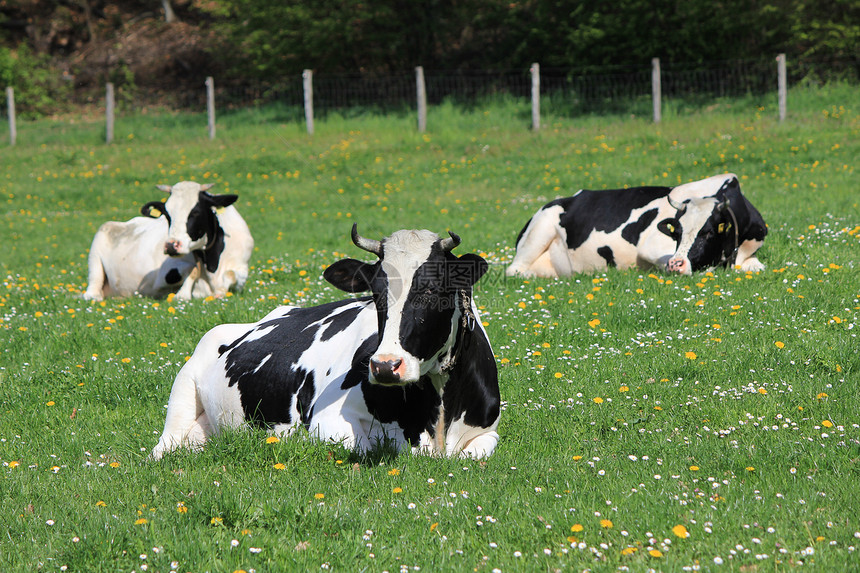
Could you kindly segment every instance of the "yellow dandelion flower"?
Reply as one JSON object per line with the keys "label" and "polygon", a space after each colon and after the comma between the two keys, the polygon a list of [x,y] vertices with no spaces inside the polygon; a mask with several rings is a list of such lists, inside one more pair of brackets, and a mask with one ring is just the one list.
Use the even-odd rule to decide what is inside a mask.
{"label": "yellow dandelion flower", "polygon": [[320,499],[324,499],[325,495],[322,493],[316,493],[315,495],[314,493],[314,498],[319,500]]}
{"label": "yellow dandelion flower", "polygon": [[430,529],[431,532],[436,530],[435,529],[439,526],[438,522],[433,522],[435,523],[431,524]]}
{"label": "yellow dandelion flower", "polygon": [[560,372],[556,372],[554,375],[554,377],[558,379],[563,377],[563,374]]}
{"label": "yellow dandelion flower", "polygon": [[822,421],[821,425],[827,428],[829,428],[833,427],[833,423],[828,420],[823,420],[825,421]]}
{"label": "yellow dandelion flower", "polygon": [[690,471],[697,471],[700,469],[699,467],[695,465],[691,465],[689,468]]}
{"label": "yellow dandelion flower", "polygon": [[827,394],[823,392],[818,394],[817,394],[816,398],[820,400],[821,400],[828,397],[828,394]]}
{"label": "yellow dandelion flower", "polygon": [[526,308],[526,304],[524,301],[520,301],[517,306],[522,309]]}
{"label": "yellow dandelion flower", "polygon": [[223,524],[223,518],[221,517],[212,517],[210,521],[211,526],[212,525],[219,525]]}
{"label": "yellow dandelion flower", "polygon": [[388,475],[395,476],[399,475],[400,474],[400,470],[397,468],[392,468],[392,469],[388,471]]}
{"label": "yellow dandelion flower", "polygon": [[580,524],[578,523],[571,526],[571,531],[575,533],[583,531],[584,527]]}
{"label": "yellow dandelion flower", "polygon": [[284,470],[286,466],[282,463],[277,463],[273,465],[273,468],[279,470]]}
{"label": "yellow dandelion flower", "polygon": [[776,341],[775,344],[777,347],[781,349],[785,347],[785,344],[781,341]]}
{"label": "yellow dandelion flower", "polygon": [[588,322],[588,324],[591,328],[595,328],[602,323],[601,322],[599,319],[595,318]]}
{"label": "yellow dandelion flower", "polygon": [[627,547],[620,552],[624,556],[630,555],[636,552],[638,548],[634,547]]}
{"label": "yellow dandelion flower", "polygon": [[579,455],[575,455],[572,457],[573,461],[577,461],[581,460],[583,456]]}
{"label": "yellow dandelion flower", "polygon": [[576,543],[580,540],[577,537],[573,536],[569,536],[568,535],[567,540],[569,543]]}
{"label": "yellow dandelion flower", "polygon": [[595,397],[593,400],[594,403],[599,404],[603,403],[603,398],[599,397]]}
{"label": "yellow dandelion flower", "polygon": [[392,491],[392,492],[396,494],[398,493],[402,493],[402,491],[403,491],[401,487],[394,487]]}
{"label": "yellow dandelion flower", "polygon": [[50,407],[50,406],[54,406],[55,404],[55,402],[53,401],[49,401],[45,404]]}
{"label": "yellow dandelion flower", "polygon": [[136,525],[144,525],[148,523],[148,520],[145,518],[139,518],[133,523]]}
{"label": "yellow dandelion flower", "polygon": [[766,389],[762,387],[761,386],[758,390],[758,393],[762,395],[766,395],[768,393]]}
{"label": "yellow dandelion flower", "polygon": [[619,388],[619,392],[622,393],[627,392],[629,391],[629,387],[625,385]]}
{"label": "yellow dandelion flower", "polygon": [[611,520],[607,519],[602,519],[600,522],[600,526],[603,528],[607,529],[611,529],[613,527],[613,523]]}
{"label": "yellow dandelion flower", "polygon": [[686,359],[695,360],[697,357],[696,353],[691,351],[687,351],[685,354]]}
{"label": "yellow dandelion flower", "polygon": [[685,526],[679,524],[672,528],[672,532],[678,537],[683,539],[689,537],[690,533],[688,531]]}
{"label": "yellow dandelion flower", "polygon": [[660,550],[654,549],[649,550],[649,555],[653,557],[658,558],[663,556],[663,554]]}
{"label": "yellow dandelion flower", "polygon": [[755,471],[755,468],[752,466],[748,466],[745,468],[748,472],[752,472]]}
{"label": "yellow dandelion flower", "polygon": [[187,513],[188,509],[184,504],[183,502],[178,502],[177,504],[176,511],[181,514],[183,514]]}
{"label": "yellow dandelion flower", "polygon": [[276,436],[271,436],[267,437],[266,442],[268,444],[272,444],[279,443],[280,439]]}

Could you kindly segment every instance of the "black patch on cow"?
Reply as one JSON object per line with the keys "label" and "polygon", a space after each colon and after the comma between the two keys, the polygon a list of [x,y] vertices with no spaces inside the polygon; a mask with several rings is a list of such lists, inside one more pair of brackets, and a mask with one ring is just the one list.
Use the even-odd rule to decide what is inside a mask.
{"label": "black patch on cow", "polygon": [[629,243],[633,245],[638,245],[641,233],[651,225],[656,218],[659,211],[659,209],[655,208],[644,212],[639,218],[638,220],[625,226],[621,233],[621,237]]}
{"label": "black patch on cow", "polygon": [[344,330],[354,323],[358,316],[364,308],[360,306],[356,306],[342,311],[325,319],[321,326],[325,328],[319,340],[326,341]]}
{"label": "black patch on cow", "polygon": [[177,284],[182,280],[182,276],[178,269],[172,268],[165,274],[165,281],[169,284]]}
{"label": "black patch on cow", "polygon": [[616,265],[612,249],[608,246],[602,246],[597,249],[597,254],[601,256],[606,262],[607,266],[611,267],[615,267]]}
{"label": "black patch on cow", "polygon": [[[294,396],[298,395],[297,408],[301,414],[302,422],[307,424],[311,414],[310,403],[314,394],[314,374],[296,366],[299,359],[314,341],[322,322],[342,307],[353,304],[355,300],[346,300],[313,307],[292,309],[284,316],[258,324],[231,343],[220,347],[219,354],[225,356],[225,373],[228,379],[228,386],[238,385],[242,406],[246,419],[253,424],[269,428],[280,423],[292,423],[290,412]],[[262,336],[252,340],[246,340],[253,334],[262,330],[268,331]],[[332,323],[327,323],[327,332],[333,328]]]}
{"label": "black patch on cow", "polygon": [[418,382],[404,386],[386,386],[370,383],[366,375],[360,385],[367,409],[374,418],[384,423],[396,423],[402,430],[407,441],[414,446],[419,444],[421,432],[427,430],[432,436],[435,432],[435,423],[438,417],[438,410],[441,403],[440,397],[427,377],[422,377]]}
{"label": "black patch on cow", "polygon": [[344,390],[357,386],[368,379],[369,371],[369,361],[371,356],[375,351],[378,346],[378,335],[375,333],[362,342],[353,355],[351,366],[350,370],[346,374],[341,385],[341,389]]}
{"label": "black patch on cow", "polygon": [[218,195],[213,195],[201,190],[198,194],[198,202],[189,213],[186,225],[187,233],[192,240],[198,240],[205,235],[207,239],[207,246],[202,250],[196,252],[197,257],[203,262],[210,273],[217,270],[221,255],[225,246],[224,232],[218,221],[216,209],[229,206],[235,202],[238,197],[232,194]]}
{"label": "black patch on cow", "polygon": [[453,366],[449,371],[449,378],[444,389],[444,402],[446,427],[450,427],[451,423],[463,416],[465,423],[474,427],[488,428],[498,419],[500,411],[500,396],[497,367],[490,343],[482,329],[476,324],[470,324],[465,327],[461,326],[458,331],[455,346],[458,350]]}
{"label": "black patch on cow", "polygon": [[555,200],[547,204],[544,208],[560,205],[564,210],[558,222],[566,231],[568,249],[575,249],[581,246],[595,230],[610,233],[629,220],[632,211],[643,207],[656,199],[667,196],[671,189],[667,187],[634,187],[636,188],[597,191],[583,190],[574,196]]}

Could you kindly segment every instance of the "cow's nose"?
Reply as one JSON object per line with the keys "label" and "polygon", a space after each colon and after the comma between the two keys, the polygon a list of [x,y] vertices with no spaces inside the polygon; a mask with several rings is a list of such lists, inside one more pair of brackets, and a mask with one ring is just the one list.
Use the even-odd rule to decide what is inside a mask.
{"label": "cow's nose", "polygon": [[164,248],[164,253],[170,256],[175,256],[179,254],[179,247],[180,245],[178,241],[175,240],[171,241],[166,241]]}
{"label": "cow's nose", "polygon": [[370,359],[370,369],[372,377],[380,384],[398,384],[401,380],[401,376],[399,370],[403,362],[401,358],[387,357],[381,357]]}
{"label": "cow's nose", "polygon": [[671,272],[676,272],[680,274],[690,274],[688,269],[687,260],[678,258],[680,259],[671,259],[667,264],[667,270]]}

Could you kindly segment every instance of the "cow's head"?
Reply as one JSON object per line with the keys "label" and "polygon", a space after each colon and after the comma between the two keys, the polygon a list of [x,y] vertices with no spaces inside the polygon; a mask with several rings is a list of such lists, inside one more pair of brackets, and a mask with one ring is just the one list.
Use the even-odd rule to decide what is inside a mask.
{"label": "cow's head", "polygon": [[658,223],[657,229],[676,241],[676,251],[667,263],[667,271],[688,275],[696,271],[721,264],[726,265],[737,246],[737,223],[734,219],[729,200],[718,196],[701,198],[692,198],[678,203],[667,197],[672,207],[676,209],[676,217],[665,219]]}
{"label": "cow's head", "polygon": [[426,230],[401,230],[380,241],[360,237],[354,224],[351,237],[355,245],[378,256],[379,260],[372,264],[352,259],[343,259],[329,266],[323,276],[333,285],[348,292],[371,291],[378,315],[378,346],[370,359],[370,381],[381,385],[404,385],[415,382],[422,376],[441,367],[441,360],[452,348],[456,339],[459,320],[471,304],[471,288],[489,268],[484,259],[474,254],[454,255],[450,251],[459,244],[460,238],[452,232],[446,239]]}
{"label": "cow's head", "polygon": [[145,204],[140,211],[146,216],[165,216],[168,222],[168,235],[164,248],[165,254],[172,256],[182,256],[192,252],[216,249],[220,251],[218,246],[219,240],[223,245],[223,231],[218,222],[216,210],[233,204],[239,198],[234,194],[214,195],[207,192],[214,184],[200,184],[196,182],[186,181],[172,185],[158,185],[157,189],[170,194],[166,202],[154,201]]}

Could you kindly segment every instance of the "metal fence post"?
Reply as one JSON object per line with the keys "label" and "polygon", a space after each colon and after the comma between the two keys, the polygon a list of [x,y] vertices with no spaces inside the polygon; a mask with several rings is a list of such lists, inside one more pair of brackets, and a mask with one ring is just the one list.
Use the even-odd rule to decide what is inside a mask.
{"label": "metal fence post", "polygon": [[106,144],[111,144],[114,137],[114,120],[115,108],[114,87],[113,83],[109,82],[106,85]]}
{"label": "metal fence post", "polygon": [[10,145],[14,146],[16,143],[17,132],[16,127],[15,108],[14,97],[14,89],[11,87],[6,87],[8,117],[9,121],[10,137]]}
{"label": "metal fence post", "polygon": [[779,119],[781,122],[785,119],[787,112],[787,86],[786,63],[786,57],[784,53],[782,53],[777,56],[778,76],[778,97]]}
{"label": "metal fence post", "polygon": [[652,87],[653,113],[654,123],[660,123],[661,121],[662,98],[661,91],[661,79],[660,58],[652,58]]}
{"label": "metal fence post", "polygon": [[427,102],[426,87],[423,69],[422,65],[415,68],[416,76],[417,108],[418,118],[418,129],[419,133],[424,133],[426,130],[427,114]]}
{"label": "metal fence post", "polygon": [[303,79],[304,105],[305,116],[308,134],[313,136],[314,132],[313,92],[313,85],[312,81],[313,73],[311,69],[305,69],[302,74]]}
{"label": "metal fence post", "polygon": [[533,63],[530,68],[531,76],[532,122],[532,129],[536,131],[540,129],[540,70],[539,63]]}
{"label": "metal fence post", "polygon": [[209,139],[214,140],[216,135],[215,114],[214,78],[210,76],[206,78],[205,83],[207,91],[207,106],[208,128]]}

